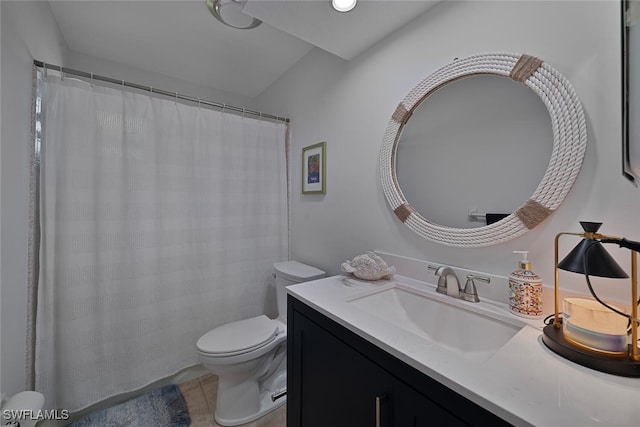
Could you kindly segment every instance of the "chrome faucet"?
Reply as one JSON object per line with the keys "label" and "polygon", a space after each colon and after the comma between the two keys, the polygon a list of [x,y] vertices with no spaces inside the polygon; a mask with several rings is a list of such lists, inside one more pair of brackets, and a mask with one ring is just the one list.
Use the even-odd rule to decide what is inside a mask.
{"label": "chrome faucet", "polygon": [[[461,289],[459,281],[454,271],[450,267],[446,266],[432,266],[430,265],[426,268],[429,270],[434,270],[435,275],[439,276],[438,282],[437,286],[436,291],[456,298],[460,298],[462,289]],[[456,282],[453,285],[450,281]]]}
{"label": "chrome faucet", "polygon": [[[439,276],[436,291],[450,296],[472,302],[480,302],[474,280],[479,280],[486,283],[490,283],[490,278],[481,276],[476,276],[470,274],[466,276],[467,280],[464,289],[462,288],[458,279],[454,271],[449,266],[434,266],[430,265],[426,268],[429,270],[433,270],[435,275]],[[451,283],[452,280],[455,284]]]}

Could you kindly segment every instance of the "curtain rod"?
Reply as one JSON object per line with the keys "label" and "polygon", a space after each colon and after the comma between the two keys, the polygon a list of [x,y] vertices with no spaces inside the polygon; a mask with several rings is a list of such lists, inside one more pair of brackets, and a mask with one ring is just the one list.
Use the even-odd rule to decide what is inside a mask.
{"label": "curtain rod", "polygon": [[159,89],[151,87],[99,75],[56,65],[49,64],[34,59],[34,66],[41,68],[48,69],[93,80],[97,80],[145,91],[192,102],[226,110],[228,110],[283,122],[289,123],[289,118],[281,117],[265,113],[234,106],[226,104],[203,100],[199,98]]}

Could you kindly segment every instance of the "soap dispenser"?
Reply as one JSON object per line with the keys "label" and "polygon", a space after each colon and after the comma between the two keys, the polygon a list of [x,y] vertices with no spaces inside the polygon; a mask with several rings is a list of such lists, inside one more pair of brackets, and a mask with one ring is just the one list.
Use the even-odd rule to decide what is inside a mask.
{"label": "soap dispenser", "polygon": [[522,258],[518,263],[518,269],[512,272],[509,276],[509,304],[511,312],[516,315],[528,318],[538,318],[543,315],[542,282],[539,276],[531,270],[531,264],[527,259],[528,251],[514,251],[512,253],[521,254]]}

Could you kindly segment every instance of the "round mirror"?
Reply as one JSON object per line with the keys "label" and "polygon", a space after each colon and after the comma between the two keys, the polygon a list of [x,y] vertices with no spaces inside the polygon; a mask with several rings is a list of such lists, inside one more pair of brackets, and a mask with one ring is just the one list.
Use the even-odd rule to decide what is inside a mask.
{"label": "round mirror", "polygon": [[581,167],[586,146],[586,126],[580,102],[567,80],[555,70],[540,60],[531,56],[506,53],[489,53],[457,60],[435,72],[412,90],[398,106],[387,126],[380,156],[381,179],[386,198],[399,220],[424,237],[446,245],[464,247],[481,247],[509,240],[535,227],[558,207],[572,186]]}

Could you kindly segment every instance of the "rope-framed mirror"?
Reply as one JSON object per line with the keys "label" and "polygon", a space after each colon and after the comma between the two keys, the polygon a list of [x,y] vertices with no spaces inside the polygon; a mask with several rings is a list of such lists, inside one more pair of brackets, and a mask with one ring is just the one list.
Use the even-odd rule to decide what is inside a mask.
{"label": "rope-framed mirror", "polygon": [[[397,107],[387,125],[380,153],[380,170],[383,190],[388,203],[399,220],[422,237],[445,245],[459,247],[483,247],[507,241],[524,233],[538,225],[557,209],[572,187],[582,166],[587,140],[586,122],[580,101],[568,80],[556,70],[539,59],[528,55],[511,53],[484,53],[456,60],[436,71],[413,88]],[[535,191],[523,205],[497,222],[476,228],[460,228],[445,226],[432,222],[410,204],[399,185],[397,175],[397,153],[403,129],[410,119],[415,109],[437,90],[455,81],[477,75],[497,75],[522,83],[537,95],[544,104],[550,116],[553,135],[552,153],[545,173]]]}

